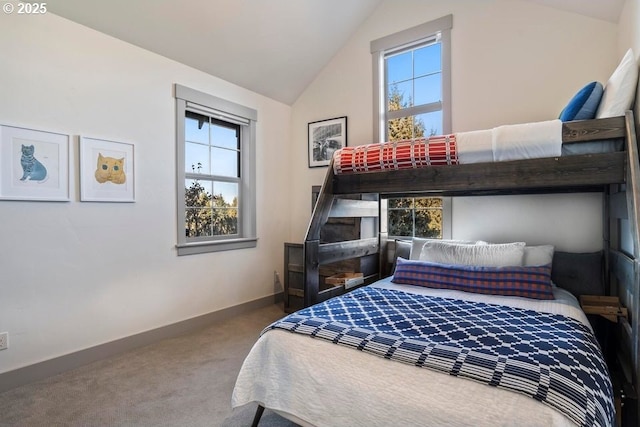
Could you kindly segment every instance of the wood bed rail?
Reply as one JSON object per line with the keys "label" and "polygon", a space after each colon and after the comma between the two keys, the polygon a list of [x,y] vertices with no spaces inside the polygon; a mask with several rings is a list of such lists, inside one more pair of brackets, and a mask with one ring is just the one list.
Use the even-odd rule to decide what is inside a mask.
{"label": "wood bed rail", "polygon": [[[435,166],[423,168],[384,171],[368,173],[343,174],[334,177],[331,186],[333,194],[350,194],[355,192],[386,193],[407,193],[411,192],[436,195],[444,194],[457,195],[472,195],[487,192],[502,194],[521,192],[527,189],[542,189],[546,192],[551,192],[555,189],[561,190],[600,186],[608,184],[625,182],[625,152],[614,152],[614,153],[574,155],[562,157],[531,159],[504,162],[467,164],[454,166]],[[430,187],[433,191],[424,191]]]}
{"label": "wood bed rail", "polygon": [[327,222],[334,199],[333,188],[334,176],[333,160],[331,160],[329,167],[315,205],[307,231],[305,240],[310,241],[319,240],[322,226]]}
{"label": "wood bed rail", "polygon": [[[351,173],[334,175],[332,167],[329,176],[332,194],[423,192],[429,188],[430,194],[461,195],[471,195],[524,193],[528,189],[537,189],[546,192],[562,189],[574,191],[588,187],[592,188],[612,183],[625,183],[624,169],[620,167],[626,161],[623,152],[613,153],[575,155],[550,158],[530,159],[502,162],[467,164],[455,166],[436,166],[414,169],[379,171],[368,173]],[[573,144],[608,139],[622,139],[628,136],[626,117],[612,117],[603,119],[568,122],[562,124],[562,136],[563,144]]]}
{"label": "wood bed rail", "polygon": [[335,262],[368,255],[376,254],[379,251],[378,238],[365,239],[348,241],[332,243],[320,244],[318,250],[319,265],[323,265]]}
{"label": "wood bed rail", "polygon": [[[627,150],[628,155],[626,188],[629,229],[632,237],[633,249],[632,289],[629,289],[632,301],[630,318],[632,339],[631,344],[631,354],[633,366],[632,375],[632,382],[637,390],[640,377],[640,226],[639,222],[640,218],[640,163],[637,143],[636,124],[632,110],[625,113]],[[640,399],[636,403],[636,417],[640,417]]]}
{"label": "wood bed rail", "polygon": [[640,259],[640,231],[638,221],[640,218],[640,165],[634,116],[632,111],[627,111],[625,115],[625,132],[626,136],[627,168],[626,184],[631,189],[626,191],[630,226],[634,247],[633,255],[635,259]]}
{"label": "wood bed rail", "polygon": [[562,140],[564,144],[616,138],[624,138],[626,135],[626,117],[621,116],[608,118],[582,121],[563,122],[562,129]]}

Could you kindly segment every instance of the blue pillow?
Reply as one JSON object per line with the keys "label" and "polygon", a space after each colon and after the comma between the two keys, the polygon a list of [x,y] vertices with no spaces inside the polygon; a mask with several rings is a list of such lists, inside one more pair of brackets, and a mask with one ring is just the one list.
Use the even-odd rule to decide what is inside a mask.
{"label": "blue pillow", "polygon": [[595,81],[588,84],[579,91],[562,111],[559,118],[562,122],[577,120],[583,120],[594,119],[603,94],[603,87],[601,83]]}

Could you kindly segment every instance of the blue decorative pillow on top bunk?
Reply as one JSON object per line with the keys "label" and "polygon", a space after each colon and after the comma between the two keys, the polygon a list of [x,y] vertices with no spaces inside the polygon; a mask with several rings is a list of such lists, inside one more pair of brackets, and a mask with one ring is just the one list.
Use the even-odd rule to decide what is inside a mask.
{"label": "blue decorative pillow on top bunk", "polygon": [[594,119],[602,97],[603,95],[603,87],[601,83],[594,81],[583,87],[571,100],[561,113],[559,117],[562,122],[577,120],[585,120]]}

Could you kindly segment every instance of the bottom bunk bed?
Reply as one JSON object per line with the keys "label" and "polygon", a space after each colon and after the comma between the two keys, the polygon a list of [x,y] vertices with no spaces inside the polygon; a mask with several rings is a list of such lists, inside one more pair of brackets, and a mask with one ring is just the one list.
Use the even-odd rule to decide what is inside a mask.
{"label": "bottom bunk bed", "polygon": [[[550,286],[551,265],[541,274],[552,299],[493,295],[419,286],[410,263],[401,260],[394,276],[292,314],[266,328],[243,365],[233,395],[233,406],[256,402],[303,426],[473,425],[478,426],[610,426],[615,424],[614,398],[606,364],[590,325],[575,296],[562,287]],[[599,254],[589,257],[572,257],[573,265],[557,267],[558,271],[591,272]],[[587,282],[592,290],[594,279],[583,274],[564,286],[573,289]],[[507,288],[512,289],[513,276],[524,272],[504,271]],[[521,291],[529,296],[532,288],[528,282]]]}
{"label": "bottom bunk bed", "polygon": [[[260,405],[254,426],[265,406],[303,426],[473,425],[564,426],[612,426],[621,422],[622,389],[627,393],[628,425],[637,425],[638,403],[633,399],[639,371],[640,327],[640,239],[638,229],[640,191],[638,181],[640,174],[634,117],[631,110],[623,117],[566,124],[566,138],[589,141],[601,138],[624,138],[624,151],[608,153],[341,175],[328,170],[304,243],[305,308],[266,328],[243,363],[233,394],[234,408],[254,401]],[[499,271],[501,288],[507,295],[485,295],[477,289],[471,292],[433,287],[451,287],[449,274],[440,271],[450,263],[440,261],[414,284],[399,283],[397,268],[390,278],[384,266],[388,245],[384,218],[379,217],[378,237],[364,236],[361,240],[322,244],[319,232],[332,214],[356,206],[339,198],[345,195],[377,195],[377,201],[362,197],[368,211],[380,211],[388,194],[468,195],[556,192],[602,191],[605,206],[602,269],[593,272],[594,260],[581,254],[560,261],[518,266],[535,267],[540,271]],[[576,297],[583,295],[616,295],[628,309],[629,317],[614,324],[613,359],[606,358]],[[322,291],[319,270],[321,265],[357,257],[378,257],[379,275],[366,275],[365,286],[349,292],[342,286]],[[478,283],[496,271],[474,271],[464,280]],[[622,381],[612,381],[613,366],[620,366]],[[404,272],[413,281],[417,273]],[[514,267],[490,264],[490,268]]]}

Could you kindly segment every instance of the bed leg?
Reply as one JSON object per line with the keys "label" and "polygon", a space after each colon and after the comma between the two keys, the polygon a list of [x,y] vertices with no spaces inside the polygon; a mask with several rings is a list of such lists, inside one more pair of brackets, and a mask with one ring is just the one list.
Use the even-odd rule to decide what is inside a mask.
{"label": "bed leg", "polygon": [[260,405],[259,405],[256,410],[255,416],[251,426],[253,427],[257,427],[265,409],[264,406]]}

